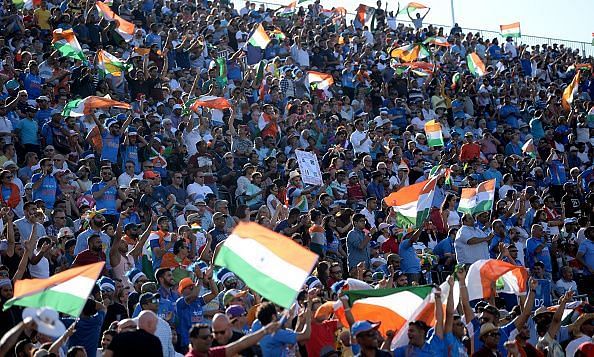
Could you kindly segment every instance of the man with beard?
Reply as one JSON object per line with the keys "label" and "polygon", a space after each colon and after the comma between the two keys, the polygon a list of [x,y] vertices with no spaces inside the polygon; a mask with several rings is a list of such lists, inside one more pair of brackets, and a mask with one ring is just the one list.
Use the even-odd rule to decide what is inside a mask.
{"label": "man with beard", "polygon": [[[101,238],[98,234],[93,234],[87,238],[88,249],[84,250],[77,255],[72,264],[72,267],[77,267],[99,262],[106,262],[106,256],[103,250]],[[107,270],[104,265],[102,274],[107,276]]]}
{"label": "man with beard", "polygon": [[96,124],[101,135],[103,145],[101,151],[101,160],[107,160],[114,164],[117,164],[121,138],[121,132],[125,131],[132,120],[132,116],[127,117],[123,124],[120,125],[119,119],[124,115],[120,114],[115,118],[106,119],[105,126],[99,121],[95,115],[91,115]]}
{"label": "man with beard", "polygon": [[155,278],[159,285],[158,292],[162,299],[166,299],[174,303],[180,296],[174,288],[175,284],[172,272],[170,268],[158,268],[155,273]]}
{"label": "man with beard", "polygon": [[152,255],[152,267],[155,272],[161,265],[162,258],[164,254],[169,252],[173,253],[173,247],[177,239],[170,232],[170,222],[169,218],[165,216],[158,217],[157,224],[158,230],[151,233],[148,239],[149,239],[150,247]]}
{"label": "man with beard", "polygon": [[89,224],[89,228],[88,228],[77,236],[77,239],[74,254],[77,255],[86,249],[88,249],[88,243],[87,245],[88,238],[92,235],[98,235],[105,251],[110,248],[111,238],[101,230],[106,221],[105,217],[102,214],[102,212],[92,210],[87,213],[87,217]]}
{"label": "man with beard", "polygon": [[113,174],[112,170],[110,166],[102,166],[100,173],[102,181],[92,185],[91,190],[93,197],[96,201],[96,210],[103,210],[103,215],[109,223],[115,224],[117,221],[118,212],[116,208],[116,199],[118,198],[117,185],[117,181]]}

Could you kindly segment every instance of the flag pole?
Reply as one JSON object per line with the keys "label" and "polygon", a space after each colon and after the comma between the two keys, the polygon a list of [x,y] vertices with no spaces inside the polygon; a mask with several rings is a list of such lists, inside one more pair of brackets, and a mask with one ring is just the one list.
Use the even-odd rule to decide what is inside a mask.
{"label": "flag pole", "polygon": [[452,27],[455,26],[455,17],[454,4],[454,0],[450,0],[451,15],[452,19]]}

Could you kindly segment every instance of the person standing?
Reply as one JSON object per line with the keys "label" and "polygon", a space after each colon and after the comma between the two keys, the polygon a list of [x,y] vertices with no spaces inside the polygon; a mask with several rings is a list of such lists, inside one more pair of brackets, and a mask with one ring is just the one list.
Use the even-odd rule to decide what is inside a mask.
{"label": "person standing", "polygon": [[352,216],[352,224],[353,228],[347,233],[347,258],[349,270],[353,269],[360,263],[364,263],[368,269],[370,265],[370,256],[369,243],[372,237],[371,233],[365,229],[367,222],[367,220],[363,214],[358,213]]}
{"label": "person standing", "polygon": [[458,231],[454,243],[456,258],[459,264],[472,264],[478,260],[490,258],[489,249],[489,242],[495,236],[492,231],[488,236],[481,230],[475,227],[475,220],[471,213],[465,213],[462,218],[462,226]]}

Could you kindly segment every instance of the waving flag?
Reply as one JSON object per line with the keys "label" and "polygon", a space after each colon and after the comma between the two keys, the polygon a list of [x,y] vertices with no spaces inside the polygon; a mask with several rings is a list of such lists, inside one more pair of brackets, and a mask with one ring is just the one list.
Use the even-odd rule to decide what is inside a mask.
{"label": "waving flag", "polygon": [[522,151],[523,153],[528,155],[533,158],[537,157],[536,156],[536,151],[533,140],[531,137],[522,147]]}
{"label": "waving flag", "polygon": [[422,225],[429,215],[432,204],[435,186],[440,176],[436,176],[428,180],[404,187],[397,191],[392,193],[384,199],[387,205],[395,209],[397,216],[397,221],[401,227],[418,227]]}
{"label": "waving flag", "polygon": [[416,11],[423,9],[427,9],[428,7],[420,3],[416,2],[409,2],[406,7],[405,7],[398,12],[398,15],[406,14],[415,12]]}
{"label": "waving flag", "polygon": [[434,120],[430,120],[432,121],[427,122],[424,127],[427,138],[428,145],[431,147],[440,146],[444,146],[444,142],[443,138],[442,129],[440,123]]}
{"label": "waving flag", "polygon": [[362,4],[360,4],[357,9],[355,20],[361,24],[361,27],[366,26],[370,27],[372,19],[375,13],[375,8]]}
{"label": "waving flag", "polygon": [[14,288],[14,296],[4,304],[4,311],[14,305],[39,308],[44,307],[49,307],[55,310],[75,317],[79,316],[104,266],[104,262],[101,262],[69,269],[54,275],[47,279],[34,279],[16,280]]}
{"label": "waving flag", "polygon": [[62,115],[66,117],[78,117],[90,114],[96,109],[101,109],[115,107],[125,109],[132,109],[130,104],[114,100],[113,100],[108,96],[103,97],[95,96],[89,96],[83,99],[76,99],[71,101],[67,103],[62,112]]}
{"label": "waving flag", "polygon": [[114,76],[121,76],[123,72],[127,71],[131,66],[114,56],[103,50],[99,50],[97,53],[97,68],[104,76],[110,74]]}
{"label": "waving flag", "polygon": [[508,37],[512,37],[517,38],[521,37],[520,24],[520,22],[516,22],[511,24],[505,25],[500,25],[500,30],[501,36],[506,38]]}
{"label": "waving flag", "polygon": [[263,27],[262,24],[259,24],[254,31],[250,38],[249,37],[248,43],[253,46],[261,49],[265,49],[271,41],[269,37]]}
{"label": "waving flag", "polygon": [[275,28],[270,34],[271,37],[275,38],[279,41],[282,41],[286,39],[286,35],[280,30],[281,29]]}
{"label": "waving flag", "polygon": [[569,111],[573,102],[575,96],[577,95],[579,83],[580,81],[581,71],[577,71],[571,83],[564,89],[562,99],[562,105],[565,110]]}
{"label": "waving flag", "polygon": [[189,108],[195,112],[200,107],[223,110],[223,109],[227,109],[232,107],[228,100],[222,97],[210,96],[207,95],[199,97],[191,104]]}
{"label": "waving flag", "polygon": [[423,46],[419,44],[411,44],[390,50],[390,56],[393,58],[397,58],[404,62],[411,62],[419,60],[428,57],[430,54],[428,50]]}
{"label": "waving flag", "polygon": [[135,30],[135,25],[130,22],[125,20],[118,15],[114,13],[108,5],[101,1],[97,1],[96,4],[97,9],[100,15],[101,16],[108,21],[116,21],[117,23],[115,31],[127,42],[131,41],[133,38]]}
{"label": "waving flag", "polygon": [[476,188],[466,188],[462,189],[458,210],[459,212],[476,214],[475,213],[488,211],[492,210],[495,193],[495,179],[491,179],[480,183]]}
{"label": "waving flag", "polygon": [[332,75],[320,72],[314,71],[307,71],[309,85],[314,86],[320,90],[325,90],[334,84],[334,81]]}
{"label": "waving flag", "polygon": [[234,273],[252,289],[265,298],[283,307],[288,308],[292,305],[318,259],[317,255],[286,237],[263,227],[255,223],[239,223],[228,238],[217,249],[214,259],[214,264],[228,269]]}
{"label": "waving flag", "polygon": [[296,1],[293,1],[287,5],[282,7],[276,11],[276,15],[282,17],[286,17],[291,16],[295,13],[296,9]]}
{"label": "waving flag", "polygon": [[479,57],[475,52],[474,52],[467,55],[467,64],[470,72],[476,77],[480,77],[485,75],[486,71],[485,65]]}
{"label": "waving flag", "polygon": [[526,268],[496,259],[488,259],[484,260],[480,260],[472,264],[469,268],[466,277],[466,285],[468,289],[469,298],[471,301],[477,299],[490,298],[492,291],[492,283],[496,281],[500,278],[503,280],[504,284],[503,292],[519,295],[525,295],[527,290],[528,274]]}
{"label": "waving flag", "polygon": [[444,47],[448,47],[452,45],[447,41],[448,40],[444,37],[440,37],[439,36],[435,37],[430,37],[423,41],[423,44],[431,44]]}
{"label": "waving flag", "polygon": [[78,41],[72,29],[65,30],[61,29],[57,29],[53,31],[52,47],[56,49],[62,56],[71,58],[82,61],[86,61],[86,58]]}

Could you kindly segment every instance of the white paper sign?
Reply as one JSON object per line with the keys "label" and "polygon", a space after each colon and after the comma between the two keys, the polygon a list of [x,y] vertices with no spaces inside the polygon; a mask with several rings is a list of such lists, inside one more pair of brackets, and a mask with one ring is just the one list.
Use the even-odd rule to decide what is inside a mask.
{"label": "white paper sign", "polygon": [[322,175],[318,161],[316,156],[314,153],[298,150],[295,151],[302,179],[305,184],[309,184],[319,186],[323,183],[322,179]]}

